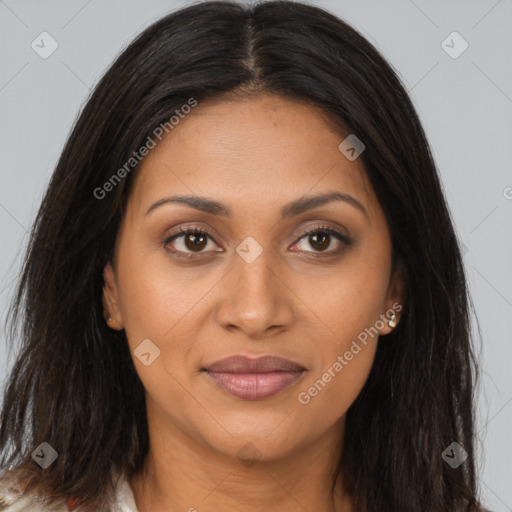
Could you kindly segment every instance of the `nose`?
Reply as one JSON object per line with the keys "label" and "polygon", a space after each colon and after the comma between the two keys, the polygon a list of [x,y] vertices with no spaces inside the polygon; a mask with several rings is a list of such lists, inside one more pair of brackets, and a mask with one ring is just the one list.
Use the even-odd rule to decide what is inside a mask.
{"label": "nose", "polygon": [[283,276],[279,274],[279,266],[272,262],[271,250],[265,250],[253,261],[249,263],[235,253],[233,260],[233,267],[219,284],[220,288],[219,303],[216,310],[217,321],[224,329],[235,332],[237,330],[248,339],[263,339],[269,336],[274,336],[277,332],[288,329],[294,320],[293,295]]}

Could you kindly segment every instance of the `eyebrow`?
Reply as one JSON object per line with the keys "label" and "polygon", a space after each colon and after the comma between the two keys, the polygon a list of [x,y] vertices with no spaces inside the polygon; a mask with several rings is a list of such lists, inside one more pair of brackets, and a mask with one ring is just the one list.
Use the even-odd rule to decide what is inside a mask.
{"label": "eyebrow", "polygon": [[[313,196],[306,196],[290,202],[283,206],[280,211],[282,219],[289,218],[334,201],[340,201],[348,203],[360,211],[369,220],[368,212],[360,202],[351,195],[336,191],[332,191]],[[183,204],[209,214],[232,218],[233,214],[231,209],[225,205],[215,200],[205,197],[185,195],[165,197],[152,204],[145,213],[146,216],[152,211],[163,205],[172,203]]]}

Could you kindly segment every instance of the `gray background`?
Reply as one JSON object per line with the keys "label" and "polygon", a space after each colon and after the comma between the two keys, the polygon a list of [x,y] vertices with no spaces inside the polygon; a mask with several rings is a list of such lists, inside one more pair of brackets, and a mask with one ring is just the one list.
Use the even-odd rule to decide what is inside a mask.
{"label": "gray background", "polygon": [[[477,429],[481,437],[478,465],[481,469],[481,490],[484,501],[492,511],[512,511],[511,429],[512,425],[512,339],[512,230],[510,226],[512,206],[512,72],[512,0],[451,1],[401,0],[326,0],[311,3],[325,7],[349,22],[375,44],[400,74],[413,99],[433,149],[459,236],[467,248],[465,259],[472,294],[483,336],[483,347],[480,356],[483,373],[479,398]],[[110,1],[88,0],[0,0],[0,163],[0,308],[3,320],[19,267],[20,257],[42,195],[79,108],[102,73],[133,36],[168,11],[187,4],[170,0]],[[43,31],[48,31],[60,46],[49,58],[43,60],[30,46]],[[455,30],[469,43],[469,48],[455,60],[446,53],[440,43]],[[0,387],[5,381],[5,371],[13,364],[13,357],[8,358],[5,335],[2,331],[0,342]],[[461,47],[458,41],[448,40],[454,51]]]}

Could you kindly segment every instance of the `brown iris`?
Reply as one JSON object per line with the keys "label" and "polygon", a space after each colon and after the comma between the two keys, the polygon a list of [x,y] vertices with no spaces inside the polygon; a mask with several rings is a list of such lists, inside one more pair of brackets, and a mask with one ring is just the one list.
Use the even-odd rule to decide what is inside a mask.
{"label": "brown iris", "polygon": [[185,240],[184,242],[187,248],[193,251],[198,250],[198,251],[203,250],[207,243],[207,236],[203,234],[190,233],[185,235]]}
{"label": "brown iris", "polygon": [[[326,233],[319,233],[315,234],[309,236],[310,240],[315,240],[315,242],[311,244],[315,249],[315,247],[322,251],[328,248],[330,239],[330,235]],[[316,241],[320,238],[321,242]]]}

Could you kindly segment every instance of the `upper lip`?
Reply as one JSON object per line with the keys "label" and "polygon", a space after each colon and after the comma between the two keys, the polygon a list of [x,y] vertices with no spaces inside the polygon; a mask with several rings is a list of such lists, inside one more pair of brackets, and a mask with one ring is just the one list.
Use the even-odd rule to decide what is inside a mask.
{"label": "upper lip", "polygon": [[281,357],[268,355],[256,358],[252,358],[242,355],[235,355],[220,360],[204,368],[206,370],[210,372],[237,373],[263,373],[283,371],[302,371],[306,369],[303,366],[288,359]]}

